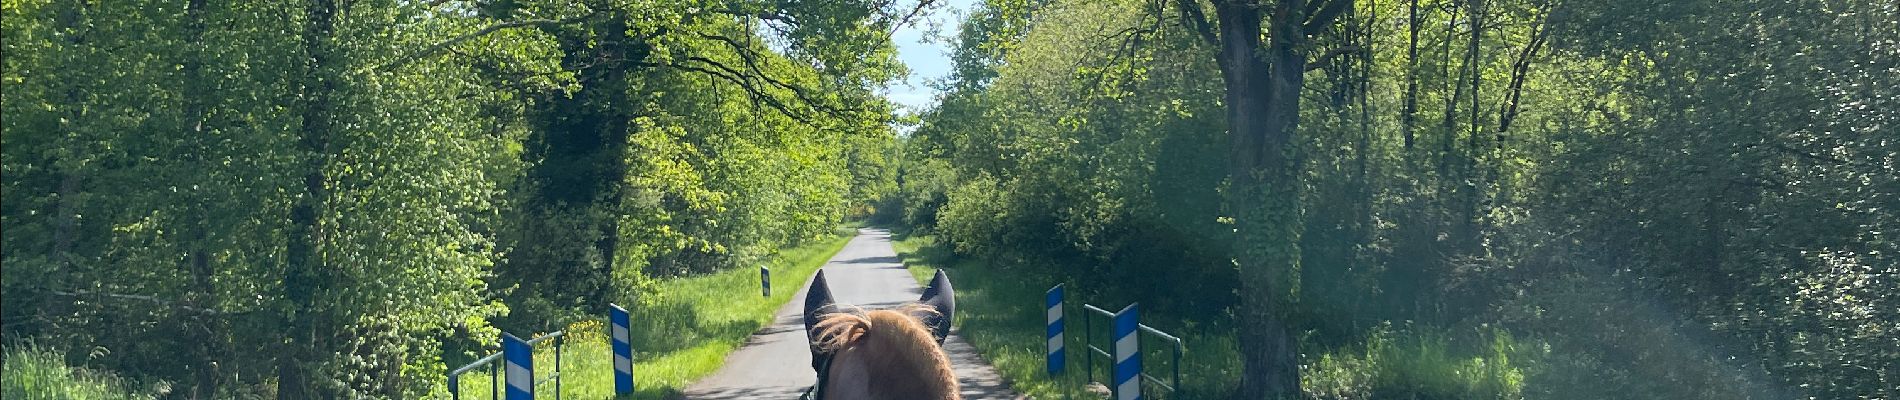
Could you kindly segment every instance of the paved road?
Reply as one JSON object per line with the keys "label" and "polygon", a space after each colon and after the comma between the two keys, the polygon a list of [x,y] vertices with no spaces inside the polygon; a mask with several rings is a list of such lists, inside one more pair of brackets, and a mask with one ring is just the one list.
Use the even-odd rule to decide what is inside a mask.
{"label": "paved road", "polygon": [[[753,334],[745,345],[728,355],[724,366],[712,375],[690,385],[685,391],[686,398],[705,400],[728,399],[794,399],[815,382],[801,317],[805,287],[801,287],[794,298],[776,312],[775,324]],[[922,289],[903,265],[891,245],[890,232],[879,229],[860,229],[859,233],[823,267],[837,301],[870,309],[891,307],[916,300]],[[953,331],[945,346],[959,379],[963,398],[970,400],[997,399],[1018,399],[992,367]]]}

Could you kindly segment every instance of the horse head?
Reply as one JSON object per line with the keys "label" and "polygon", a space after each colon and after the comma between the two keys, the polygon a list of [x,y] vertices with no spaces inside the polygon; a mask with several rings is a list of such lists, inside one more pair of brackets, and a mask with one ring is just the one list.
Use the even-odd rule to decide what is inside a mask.
{"label": "horse head", "polygon": [[[953,287],[946,273],[940,269],[935,272],[929,286],[925,287],[917,303],[929,309],[913,309],[910,313],[928,327],[939,346],[946,339],[954,321],[955,309],[955,299]],[[825,271],[821,269],[815,275],[805,297],[803,320],[809,341],[816,341],[814,326],[826,316],[840,311],[825,276]],[[814,347],[814,369],[817,365],[817,353]]]}
{"label": "horse head", "polygon": [[822,270],[815,275],[806,295],[803,319],[813,357],[813,367],[821,379],[815,388],[819,400],[841,400],[893,398],[959,399],[956,381],[947,357],[941,347],[949,332],[955,316],[954,292],[946,273],[939,269],[918,301],[892,310],[865,311],[838,304]]}

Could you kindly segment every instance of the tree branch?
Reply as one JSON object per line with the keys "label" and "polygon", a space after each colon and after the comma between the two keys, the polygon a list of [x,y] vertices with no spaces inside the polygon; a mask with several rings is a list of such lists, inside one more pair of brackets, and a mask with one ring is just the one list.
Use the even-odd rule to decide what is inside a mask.
{"label": "tree branch", "polygon": [[1776,143],[1778,144],[1770,144],[1771,148],[1790,154],[1813,160],[1826,162],[1832,165],[1853,165],[1854,162],[1840,158],[1813,153],[1785,145]]}
{"label": "tree branch", "polygon": [[908,14],[891,25],[891,30],[887,33],[886,38],[894,37],[896,31],[908,23],[930,5],[935,1],[933,0],[921,0],[912,9]]}
{"label": "tree branch", "polygon": [[1219,41],[1203,10],[1197,0],[1176,0],[1175,5],[1180,11],[1182,19],[1187,22],[1194,31],[1210,46],[1219,46]]}
{"label": "tree branch", "polygon": [[1359,51],[1359,46],[1343,46],[1333,49],[1322,55],[1315,60],[1306,64],[1304,71],[1311,71],[1324,68],[1330,66],[1333,60],[1343,55]]}
{"label": "tree branch", "polygon": [[81,297],[94,296],[125,300],[133,300],[147,302],[175,309],[210,315],[231,315],[240,313],[208,308],[204,308],[178,304],[172,301],[159,298],[154,296],[93,292],[70,292],[55,290],[50,290],[51,294],[70,297]]}
{"label": "tree branch", "polygon": [[794,25],[798,24],[797,20],[794,16],[780,12],[766,11],[748,11],[735,8],[731,8],[724,10],[717,10],[714,12],[739,17],[745,17],[756,18],[762,20],[779,21]]}
{"label": "tree branch", "polygon": [[452,46],[505,29],[530,26],[555,26],[579,22],[595,15],[595,12],[559,20],[537,19],[512,21],[493,24],[476,31],[433,44],[422,49],[373,68],[373,71],[386,72],[446,49]]}
{"label": "tree branch", "polygon": [[791,107],[744,78],[744,74],[733,68],[713,60],[695,56],[687,59],[704,64],[714,69],[684,64],[655,65],[699,73],[727,81],[734,84],[781,113],[809,127],[816,128],[821,128],[810,121],[806,114],[793,111]]}
{"label": "tree branch", "polygon": [[1506,133],[1518,115],[1523,88],[1532,62],[1538,51],[1544,44],[1547,38],[1547,33],[1545,25],[1549,18],[1547,13],[1537,25],[1533,25],[1531,38],[1512,65],[1511,77],[1506,94],[1505,105],[1501,107],[1498,127],[1496,134],[1497,145],[1501,148],[1506,137]]}
{"label": "tree branch", "polygon": [[[701,37],[722,42],[734,50],[752,73],[752,76],[778,87],[792,92],[798,99],[814,109],[818,109],[829,114],[839,114],[862,111],[861,109],[842,109],[826,104],[813,96],[810,89],[775,78],[766,72],[760,65],[759,54],[732,38],[721,35],[699,33]],[[741,77],[749,75],[734,73]]]}
{"label": "tree branch", "polygon": [[1347,10],[1352,6],[1352,0],[1327,0],[1324,4],[1320,6],[1315,10],[1307,14],[1307,19],[1302,26],[1301,32],[1315,32],[1330,25]]}
{"label": "tree branch", "polygon": [[[1138,25],[1104,37],[1102,39],[1121,39],[1117,47],[1117,51],[1110,53],[1107,59],[1103,60],[1105,65],[1116,66],[1124,61],[1132,61],[1136,56],[1144,34],[1151,34],[1156,31],[1151,28],[1145,28]],[[1086,90],[1093,91],[1102,90],[1101,83],[1107,76],[1110,71],[1106,68],[1095,70],[1093,78]],[[1071,69],[1082,70],[1082,64],[1087,63],[1087,59],[1079,59]]]}

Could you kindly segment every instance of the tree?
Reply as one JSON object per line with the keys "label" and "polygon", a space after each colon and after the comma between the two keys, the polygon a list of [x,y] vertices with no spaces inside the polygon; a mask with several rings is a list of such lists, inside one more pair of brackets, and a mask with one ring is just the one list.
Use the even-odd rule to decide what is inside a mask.
{"label": "tree", "polygon": [[1224,96],[1228,111],[1230,156],[1227,206],[1233,216],[1237,236],[1231,255],[1241,274],[1242,302],[1239,313],[1244,373],[1239,398],[1289,398],[1300,395],[1298,365],[1290,310],[1298,304],[1300,276],[1300,180],[1292,141],[1299,123],[1300,97],[1308,65],[1309,35],[1321,32],[1353,5],[1347,0],[1302,1],[1283,0],[1261,5],[1248,1],[1217,1],[1214,6],[1215,22],[1208,21],[1199,3],[1185,0],[1175,2],[1209,44],[1220,49],[1217,58],[1227,90]]}

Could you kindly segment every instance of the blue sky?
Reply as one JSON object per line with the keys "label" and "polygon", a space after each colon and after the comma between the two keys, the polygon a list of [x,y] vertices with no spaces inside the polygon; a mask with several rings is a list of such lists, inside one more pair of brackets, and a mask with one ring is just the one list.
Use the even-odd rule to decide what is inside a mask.
{"label": "blue sky", "polygon": [[973,7],[976,0],[936,0],[943,5],[937,8],[926,18],[899,29],[892,38],[898,49],[898,58],[910,68],[911,73],[905,81],[888,83],[886,97],[913,112],[927,108],[933,101],[937,92],[928,86],[927,82],[945,77],[952,68],[948,55],[952,44],[943,41],[924,42],[930,30],[938,30],[938,37],[954,38],[963,13]]}

